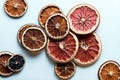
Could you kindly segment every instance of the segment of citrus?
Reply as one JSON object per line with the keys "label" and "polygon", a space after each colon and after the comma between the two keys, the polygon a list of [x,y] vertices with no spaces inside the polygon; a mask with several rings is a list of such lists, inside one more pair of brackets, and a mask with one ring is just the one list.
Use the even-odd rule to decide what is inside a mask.
{"label": "segment of citrus", "polygon": [[8,60],[13,54],[7,51],[2,51],[4,52],[0,52],[0,75],[3,76],[10,76],[13,72],[10,70],[9,69],[7,66]]}
{"label": "segment of citrus", "polygon": [[72,60],[75,56],[77,52],[78,48],[78,40],[76,36],[77,35],[72,34],[74,33],[68,32],[70,33],[66,36],[68,37],[66,37],[62,40],[57,41],[59,40],[53,40],[49,39],[47,43],[47,53],[50,58],[54,61],[60,63],[66,63]]}
{"label": "segment of citrus", "polygon": [[29,51],[34,53],[35,51],[35,53],[38,52],[45,47],[47,39],[46,35],[43,30],[38,27],[31,27],[27,28],[23,33],[22,38],[22,43],[23,47],[27,49]]}
{"label": "segment of citrus", "polygon": [[80,4],[76,6],[69,11],[71,12],[69,12],[67,17],[68,17],[70,23],[70,27],[72,31],[78,34],[84,35],[87,34],[91,33],[96,30],[100,22],[100,17],[99,13],[96,8],[88,4]]}
{"label": "segment of citrus", "polygon": [[62,79],[67,79],[73,76],[76,70],[76,64],[75,66],[74,62],[70,61],[72,62],[64,63],[57,63],[55,66],[55,71],[58,77]]}
{"label": "segment of citrus", "polygon": [[22,70],[25,63],[25,60],[23,56],[21,55],[16,54],[18,55],[13,55],[8,61],[8,67],[11,71],[16,72],[21,71]]}
{"label": "segment of citrus", "polygon": [[74,60],[78,65],[83,66],[88,66],[92,64],[96,61],[97,61],[97,60],[99,57],[101,53],[101,42],[97,34],[93,33],[92,34],[80,36],[81,35],[77,35],[77,36],[79,43],[79,48],[77,53],[74,59]]}
{"label": "segment of citrus", "polygon": [[44,29],[45,25],[45,24],[48,18],[53,14],[57,13],[61,13],[61,10],[58,6],[54,5],[49,5],[45,6],[45,7],[41,9],[39,16],[39,22],[40,24]]}
{"label": "segment of citrus", "polygon": [[18,41],[21,45],[22,39],[23,32],[28,28],[31,27],[39,27],[35,24],[31,23],[27,24],[26,24],[21,27],[18,31],[17,36]]}
{"label": "segment of citrus", "polygon": [[49,37],[53,39],[62,39],[67,36],[67,35],[69,31],[69,23],[66,17],[62,14],[56,13],[58,14],[54,14],[49,17],[46,22],[45,29]]}
{"label": "segment of citrus", "polygon": [[13,17],[20,17],[24,15],[27,9],[27,5],[28,7],[26,0],[6,0],[4,4],[4,8],[6,13],[10,16]]}
{"label": "segment of citrus", "polygon": [[98,72],[98,75],[100,80],[119,80],[120,78],[120,66],[117,62],[113,61],[109,60],[111,61],[106,61],[106,62],[102,64]]}

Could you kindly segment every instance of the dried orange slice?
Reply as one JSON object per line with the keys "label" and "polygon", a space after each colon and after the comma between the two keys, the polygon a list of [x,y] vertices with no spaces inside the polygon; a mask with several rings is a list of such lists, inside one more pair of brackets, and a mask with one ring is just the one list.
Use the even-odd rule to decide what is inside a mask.
{"label": "dried orange slice", "polygon": [[117,62],[110,60],[105,62],[101,65],[101,66],[98,72],[98,75],[100,80],[119,80],[120,78],[120,66]]}
{"label": "dried orange slice", "polygon": [[10,70],[9,69],[7,66],[7,64],[9,59],[13,54],[12,53],[7,51],[2,51],[4,52],[0,52],[0,75],[3,76],[9,76],[13,74],[14,73]]}
{"label": "dried orange slice", "polygon": [[25,62],[25,61],[24,57],[20,54],[16,54],[16,55],[11,56],[8,61],[8,67],[11,71],[16,72],[21,71],[23,69]]}
{"label": "dried orange slice", "polygon": [[18,41],[21,45],[22,39],[23,32],[28,28],[31,27],[39,27],[35,24],[31,23],[27,24],[26,24],[21,27],[18,31],[17,36]]}
{"label": "dried orange slice", "polygon": [[4,8],[6,13],[10,16],[13,17],[20,17],[24,15],[27,9],[27,5],[28,7],[26,0],[6,0],[4,4]]}
{"label": "dried orange slice", "polygon": [[74,59],[74,60],[78,65],[83,66],[88,66],[92,64],[97,61],[97,60],[100,56],[102,48],[100,39],[96,33],[91,33],[93,34],[86,35],[80,36],[82,35],[77,35],[77,36],[79,43],[79,48],[77,53]]}
{"label": "dried orange slice", "polygon": [[67,36],[67,35],[69,31],[69,23],[66,17],[62,14],[57,13],[52,15],[47,19],[45,27],[45,29],[49,37],[53,39],[62,39]]}
{"label": "dried orange slice", "polygon": [[76,68],[76,64],[75,66],[74,62],[70,61],[72,62],[64,63],[57,63],[55,66],[55,71],[58,77],[62,79],[67,79],[71,77],[75,74]]}
{"label": "dried orange slice", "polygon": [[55,5],[50,4],[52,5],[48,5],[41,9],[39,16],[39,19],[38,20],[40,24],[44,29],[45,25],[45,24],[47,20],[52,14],[57,13],[61,13],[61,9],[57,6]]}
{"label": "dried orange slice", "polygon": [[91,33],[96,30],[100,22],[100,15],[96,8],[89,4],[80,4],[71,9],[69,13],[68,12],[68,16],[67,16],[70,23],[70,27],[72,31],[78,34],[84,35],[87,34]]}
{"label": "dried orange slice", "polygon": [[75,56],[77,52],[78,48],[78,40],[76,36],[77,35],[72,34],[74,33],[68,32],[70,33],[66,36],[68,37],[66,37],[62,40],[57,41],[59,40],[55,40],[49,39],[47,43],[47,53],[50,58],[54,61],[60,63],[66,63],[72,60]]}
{"label": "dried orange slice", "polygon": [[42,49],[45,47],[47,39],[46,35],[43,30],[38,27],[31,27],[27,28],[23,33],[22,38],[22,44],[24,48],[25,48],[32,53],[33,51],[33,53],[37,53]]}

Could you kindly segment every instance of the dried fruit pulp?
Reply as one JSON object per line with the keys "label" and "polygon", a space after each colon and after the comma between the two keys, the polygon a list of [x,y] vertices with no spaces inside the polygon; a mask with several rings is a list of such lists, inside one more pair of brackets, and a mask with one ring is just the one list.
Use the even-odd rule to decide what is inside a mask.
{"label": "dried fruit pulp", "polygon": [[113,61],[109,60],[111,61],[107,61],[102,64],[98,72],[99,79],[102,80],[119,80],[120,78],[120,66],[117,62]]}
{"label": "dried fruit pulp", "polygon": [[62,14],[54,14],[50,16],[46,22],[45,29],[49,37],[53,39],[62,39],[67,36],[67,35],[69,31],[69,23],[66,17]]}
{"label": "dried fruit pulp", "polygon": [[61,12],[60,8],[55,5],[49,5],[47,6],[42,9],[41,10],[39,16],[39,22],[43,28],[44,26],[45,28],[45,24],[48,18],[52,15],[56,13],[61,13]]}
{"label": "dried fruit pulp", "polygon": [[30,24],[26,24],[21,27],[18,32],[17,37],[18,40],[21,45],[22,40],[22,36],[24,31],[30,27],[38,27],[38,26],[32,23],[28,23]]}
{"label": "dried fruit pulp", "polygon": [[19,17],[23,15],[26,11],[27,9],[27,5],[26,0],[6,0],[4,6],[6,12],[9,16],[14,17]]}
{"label": "dried fruit pulp", "polygon": [[92,34],[81,36],[82,35],[77,35],[77,36],[79,43],[79,48],[77,53],[74,59],[75,62],[81,66],[87,66],[94,63],[99,57],[101,53],[101,43],[99,38],[97,34],[93,33]]}
{"label": "dried fruit pulp", "polygon": [[75,66],[74,62],[70,62],[66,63],[57,63],[55,66],[55,71],[58,77],[63,79],[67,79],[73,76],[76,70],[76,64]]}
{"label": "dried fruit pulp", "polygon": [[70,22],[70,27],[72,31],[78,34],[83,34],[81,35],[86,34],[87,34],[91,33],[96,30],[98,26],[100,21],[100,17],[99,13],[96,8],[95,8],[92,6],[88,4],[82,4],[78,5],[71,9],[69,13],[68,14],[68,18]]}
{"label": "dried fruit pulp", "polygon": [[8,68],[13,71],[18,71],[22,70],[23,67],[25,63],[25,61],[23,57],[24,56],[19,55],[15,55],[11,57],[8,62]]}
{"label": "dried fruit pulp", "polygon": [[27,29],[26,29],[23,34],[22,37],[22,43],[25,48],[30,51],[34,51],[32,52],[37,51],[38,51],[42,49],[46,44],[46,36],[44,32],[42,31],[43,30],[37,27],[31,27]]}
{"label": "dried fruit pulp", "polygon": [[52,60],[59,63],[66,63],[72,60],[75,56],[77,52],[78,48],[78,40],[76,36],[77,35],[72,34],[74,33],[68,32],[70,33],[66,36],[68,37],[66,37],[62,40],[57,41],[59,40],[53,40],[49,39],[47,45],[47,53]]}
{"label": "dried fruit pulp", "polygon": [[11,53],[7,52],[0,52],[0,75],[4,76],[8,76],[12,74],[12,71],[8,69],[7,65],[8,61],[8,59],[13,55]]}

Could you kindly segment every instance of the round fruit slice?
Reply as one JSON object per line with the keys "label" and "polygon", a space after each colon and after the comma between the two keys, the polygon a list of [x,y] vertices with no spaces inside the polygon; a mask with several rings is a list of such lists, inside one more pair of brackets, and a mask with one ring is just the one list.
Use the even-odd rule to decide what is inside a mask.
{"label": "round fruit slice", "polygon": [[10,16],[13,17],[20,17],[24,15],[27,9],[27,5],[28,7],[26,0],[6,0],[4,4],[4,8],[6,13]]}
{"label": "round fruit slice", "polygon": [[69,13],[68,14],[68,18],[70,23],[70,27],[72,31],[78,34],[84,35],[87,34],[91,33],[96,30],[100,22],[100,17],[99,13],[96,8],[88,4],[81,4],[79,5],[78,5],[71,9]]}
{"label": "round fruit slice", "polygon": [[22,43],[23,47],[24,47],[29,51],[34,53],[38,53],[39,51],[45,47],[47,39],[46,35],[43,30],[37,27],[31,27],[27,28],[23,33],[22,38]]}
{"label": "round fruit slice", "polygon": [[67,79],[73,76],[76,70],[76,64],[75,66],[74,62],[70,61],[72,62],[64,63],[57,63],[55,66],[55,71],[58,77],[62,79]]}
{"label": "round fruit slice", "polygon": [[50,40],[49,38],[47,45],[47,53],[53,61],[60,63],[66,63],[72,60],[75,56],[77,52],[78,48],[78,40],[76,36],[77,35],[72,34],[74,33],[68,32],[70,33],[66,36],[68,37],[66,37],[62,40],[58,41],[59,40]]}
{"label": "round fruit slice", "polygon": [[18,31],[17,36],[18,41],[21,45],[22,39],[23,32],[28,28],[31,27],[39,27],[35,24],[31,23],[27,24],[26,24],[21,27]]}
{"label": "round fruit slice", "polygon": [[74,60],[78,65],[83,66],[89,66],[89,65],[94,63],[96,60],[97,62],[97,60],[99,57],[101,53],[101,42],[97,34],[93,33],[92,34],[86,35],[80,36],[82,35],[77,35],[77,37],[79,41],[79,48],[77,53],[74,59]]}
{"label": "round fruit slice", "polygon": [[16,72],[21,71],[22,70],[25,63],[25,60],[23,56],[21,55],[16,54],[18,55],[13,55],[8,61],[8,67],[11,71]]}
{"label": "round fruit slice", "polygon": [[69,31],[69,23],[66,17],[62,14],[56,13],[58,14],[54,14],[49,17],[46,22],[45,29],[49,37],[53,39],[62,39],[67,36],[67,35]]}
{"label": "round fruit slice", "polygon": [[45,7],[41,9],[39,16],[39,22],[40,24],[44,29],[45,25],[45,24],[47,20],[52,14],[57,13],[61,13],[61,10],[58,6],[54,5],[49,5],[45,6]]}
{"label": "round fruit slice", "polygon": [[7,66],[8,60],[13,54],[12,53],[7,51],[2,51],[4,52],[0,52],[0,75],[3,76],[8,76],[12,75],[13,72],[10,70],[9,70]]}
{"label": "round fruit slice", "polygon": [[117,62],[110,60],[111,61],[106,61],[106,62],[102,64],[98,72],[99,79],[102,80],[119,80],[120,78],[120,66]]}

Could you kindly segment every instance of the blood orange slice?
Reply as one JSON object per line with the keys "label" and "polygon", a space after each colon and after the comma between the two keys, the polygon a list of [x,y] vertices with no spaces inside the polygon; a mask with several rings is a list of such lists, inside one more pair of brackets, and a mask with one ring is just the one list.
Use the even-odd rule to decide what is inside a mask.
{"label": "blood orange slice", "polygon": [[48,5],[41,9],[39,16],[39,20],[38,18],[40,24],[44,29],[45,25],[45,24],[47,20],[52,14],[57,13],[61,13],[61,10],[58,6],[54,5],[50,4],[52,5]]}
{"label": "blood orange slice", "polygon": [[78,34],[84,35],[87,34],[91,33],[96,30],[98,26],[100,21],[100,17],[99,13],[96,8],[88,4],[80,4],[71,9],[69,13],[68,14],[68,18],[70,23],[70,27],[72,31]]}
{"label": "blood orange slice", "polygon": [[8,60],[13,54],[12,53],[7,51],[2,51],[4,52],[0,52],[0,75],[4,76],[8,76],[12,75],[13,72],[10,70],[9,70],[7,66]]}
{"label": "blood orange slice", "polygon": [[27,24],[26,24],[21,27],[18,31],[17,36],[18,41],[21,45],[22,39],[23,32],[28,28],[31,27],[39,27],[35,24],[31,23]]}
{"label": "blood orange slice", "polygon": [[27,5],[28,7],[26,0],[6,0],[4,4],[4,8],[6,13],[10,16],[13,17],[20,17],[24,15],[27,9]]}
{"label": "blood orange slice", "polygon": [[49,39],[47,45],[47,53],[52,60],[59,63],[66,63],[72,60],[75,56],[77,52],[78,48],[78,40],[76,36],[77,35],[72,34],[74,33],[68,32],[70,33],[66,36],[68,37],[66,37],[62,40],[57,41],[59,40],[53,40]]}
{"label": "blood orange slice", "polygon": [[32,53],[37,53],[42,49],[45,47],[47,39],[46,35],[43,30],[38,27],[31,27],[27,28],[23,33],[22,38],[22,44],[24,48],[25,48]]}
{"label": "blood orange slice", "polygon": [[65,80],[73,76],[76,70],[76,64],[75,66],[74,62],[70,61],[72,62],[64,63],[57,63],[55,66],[55,71],[58,77]]}
{"label": "blood orange slice", "polygon": [[119,80],[120,78],[120,66],[117,62],[110,60],[111,61],[106,61],[106,62],[102,64],[98,72],[99,79],[102,80]]}
{"label": "blood orange slice", "polygon": [[91,34],[82,36],[78,35],[77,35],[79,42],[79,48],[77,53],[74,59],[74,60],[78,65],[83,66],[89,66],[89,65],[94,63],[99,57],[101,53],[101,42],[97,34],[93,33]]}
{"label": "blood orange slice", "polygon": [[45,29],[49,37],[53,39],[62,39],[67,36],[67,35],[69,31],[69,23],[66,17],[62,14],[56,13],[58,14],[54,14],[49,17],[46,22]]}

